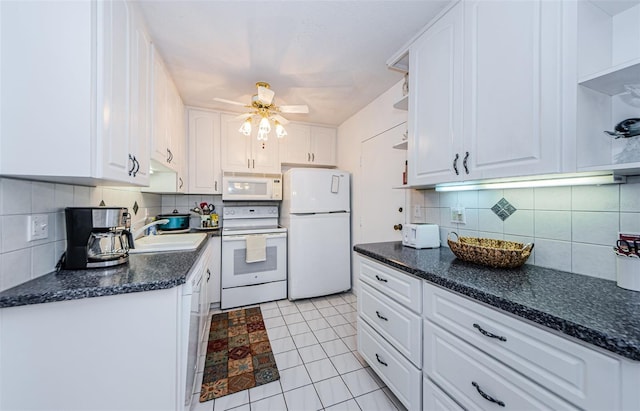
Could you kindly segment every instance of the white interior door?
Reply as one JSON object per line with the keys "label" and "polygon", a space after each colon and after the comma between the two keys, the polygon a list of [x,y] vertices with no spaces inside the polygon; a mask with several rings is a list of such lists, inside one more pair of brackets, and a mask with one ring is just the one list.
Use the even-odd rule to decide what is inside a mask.
{"label": "white interior door", "polygon": [[394,230],[394,225],[404,224],[405,190],[392,188],[401,186],[406,157],[406,151],[391,148],[393,144],[400,142],[406,129],[406,122],[397,126],[362,143],[361,173],[362,181],[360,192],[361,216],[360,221],[361,243],[392,241],[401,241],[401,231]]}

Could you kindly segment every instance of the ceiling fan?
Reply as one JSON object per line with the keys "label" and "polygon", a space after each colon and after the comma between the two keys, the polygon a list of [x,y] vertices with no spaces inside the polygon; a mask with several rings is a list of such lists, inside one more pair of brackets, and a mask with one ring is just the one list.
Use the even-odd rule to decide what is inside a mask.
{"label": "ceiling fan", "polygon": [[242,106],[251,109],[251,111],[238,116],[235,118],[245,120],[239,130],[242,134],[251,135],[252,123],[253,118],[259,119],[258,128],[258,140],[266,140],[271,128],[269,121],[273,121],[276,129],[276,134],[279,139],[288,134],[282,125],[289,123],[287,119],[280,115],[280,113],[309,113],[308,105],[290,105],[276,106],[273,101],[275,93],[270,87],[269,83],[263,82],[256,82],[257,94],[253,95],[250,104],[219,98],[213,98],[213,100],[223,103]]}

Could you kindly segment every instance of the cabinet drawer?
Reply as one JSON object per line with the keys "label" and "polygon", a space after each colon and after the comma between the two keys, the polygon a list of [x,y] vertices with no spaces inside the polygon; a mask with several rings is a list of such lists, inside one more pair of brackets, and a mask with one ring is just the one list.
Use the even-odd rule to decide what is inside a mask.
{"label": "cabinet drawer", "polygon": [[[575,407],[516,372],[427,320],[424,323],[424,369],[428,376],[466,409],[485,410],[503,409],[507,410],[576,409]],[[498,401],[502,403],[500,408]]]}
{"label": "cabinet drawer", "polygon": [[434,323],[440,326],[518,371],[555,393],[580,407],[598,409],[620,409],[620,362],[614,358],[610,357],[512,317],[501,313],[493,309],[429,284],[425,283],[424,290],[424,316]]}
{"label": "cabinet drawer", "polygon": [[361,294],[358,300],[358,307],[359,315],[373,328],[388,341],[402,354],[410,360],[416,367],[420,368],[422,363],[421,358],[421,346],[422,336],[421,317],[367,285],[363,283],[361,287]]}
{"label": "cabinet drawer", "polygon": [[443,391],[428,378],[425,376],[423,379],[423,404],[422,411],[439,411],[443,410],[452,411],[464,411],[461,407]]}
{"label": "cabinet drawer", "polygon": [[358,351],[376,373],[386,384],[407,409],[412,410],[420,409],[421,399],[421,393],[422,375],[419,369],[416,368],[368,325],[361,319],[358,320]]}
{"label": "cabinet drawer", "polygon": [[367,258],[360,257],[360,278],[371,286],[417,313],[421,313],[421,287],[422,280],[407,274],[398,271]]}

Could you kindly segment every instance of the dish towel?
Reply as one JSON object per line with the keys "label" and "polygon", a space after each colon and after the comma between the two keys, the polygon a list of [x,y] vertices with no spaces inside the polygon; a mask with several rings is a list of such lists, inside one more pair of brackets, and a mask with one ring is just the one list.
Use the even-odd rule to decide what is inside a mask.
{"label": "dish towel", "polygon": [[246,263],[252,263],[266,261],[266,236],[262,235],[247,235],[246,238]]}

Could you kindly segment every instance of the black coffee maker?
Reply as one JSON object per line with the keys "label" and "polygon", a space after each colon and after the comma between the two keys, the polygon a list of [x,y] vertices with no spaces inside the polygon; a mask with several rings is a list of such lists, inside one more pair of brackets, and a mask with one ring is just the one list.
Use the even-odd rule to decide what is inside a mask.
{"label": "black coffee maker", "polygon": [[65,209],[67,241],[67,248],[63,268],[68,269],[78,269],[107,267],[127,263],[129,249],[133,247],[133,239],[130,229],[130,215],[127,208],[91,207],[70,207]]}

